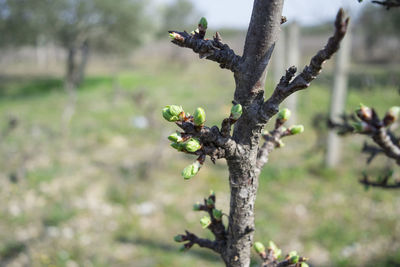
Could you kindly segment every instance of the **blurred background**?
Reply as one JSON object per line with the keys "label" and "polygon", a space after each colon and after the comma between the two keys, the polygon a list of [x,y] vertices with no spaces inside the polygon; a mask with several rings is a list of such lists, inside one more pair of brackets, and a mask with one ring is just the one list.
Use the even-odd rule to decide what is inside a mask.
{"label": "blurred background", "polygon": [[[169,104],[180,104],[190,113],[199,105],[207,111],[207,126],[218,125],[229,113],[234,90],[233,74],[218,66],[170,43],[167,30],[194,30],[199,17],[206,16],[209,23],[208,38],[218,30],[224,41],[241,55],[252,6],[251,1],[123,0],[0,0],[0,266],[224,266],[219,258],[211,252],[195,247],[186,253],[179,252],[173,236],[187,229],[201,236],[212,237],[198,224],[202,214],[192,211],[192,205],[203,198],[212,188],[216,193],[218,206],[228,213],[229,200],[228,175],[223,159],[213,165],[209,160],[195,178],[184,182],[179,172],[194,158],[173,151],[166,137],[177,128],[162,119],[161,108]],[[256,241],[274,240],[284,251],[295,250],[309,258],[312,266],[400,266],[400,192],[363,187],[358,181],[363,170],[375,175],[392,163],[380,157],[367,166],[365,156],[360,153],[365,138],[361,136],[335,137],[326,127],[327,117],[354,111],[360,102],[373,107],[381,114],[400,101],[400,10],[387,10],[368,2],[295,0],[286,2],[284,13],[287,17],[269,69],[266,90],[267,97],[285,69],[294,63],[301,70],[313,55],[324,46],[333,29],[332,22],[339,7],[344,4],[352,16],[351,34],[339,55],[325,65],[323,72],[311,86],[286,103],[296,113],[292,123],[305,124],[305,133],[288,139],[284,148],[274,151],[261,175],[256,210]],[[254,255],[253,264],[259,259]]]}

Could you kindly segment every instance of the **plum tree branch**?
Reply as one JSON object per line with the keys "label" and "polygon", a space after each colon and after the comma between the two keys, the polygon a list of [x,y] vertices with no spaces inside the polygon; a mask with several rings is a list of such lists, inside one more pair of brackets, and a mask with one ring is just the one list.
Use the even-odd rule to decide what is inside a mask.
{"label": "plum tree branch", "polygon": [[321,71],[323,63],[327,60],[331,58],[334,53],[340,48],[340,44],[346,33],[349,22],[349,18],[345,16],[344,10],[340,9],[336,16],[335,25],[335,33],[328,41],[325,47],[316,54],[311,60],[309,65],[304,68],[302,72],[293,79],[294,76],[297,70],[294,66],[288,69],[285,76],[283,76],[275,89],[272,95],[262,106],[259,112],[262,121],[267,122],[272,116],[278,112],[280,103],[296,91],[304,89],[310,86],[311,81],[313,81]]}
{"label": "plum tree branch", "polygon": [[200,58],[205,58],[217,62],[221,68],[228,69],[235,73],[238,69],[241,58],[240,56],[236,55],[234,51],[226,44],[222,43],[221,35],[217,32],[212,40],[199,38],[196,34],[190,34],[185,31],[184,32],[172,31],[168,32],[173,35],[172,43],[173,43],[181,47],[191,48],[195,53],[198,53]]}

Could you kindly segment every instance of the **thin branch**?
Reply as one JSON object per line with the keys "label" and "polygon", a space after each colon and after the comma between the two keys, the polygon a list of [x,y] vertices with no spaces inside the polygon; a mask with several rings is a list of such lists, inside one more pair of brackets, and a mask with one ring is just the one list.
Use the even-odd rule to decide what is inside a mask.
{"label": "thin branch", "polygon": [[394,172],[390,171],[380,179],[377,181],[371,181],[367,175],[365,174],[363,174],[363,178],[358,181],[362,184],[363,184],[368,187],[370,186],[372,187],[376,187],[386,189],[400,189],[400,182],[398,181],[394,181],[394,183],[389,183],[389,180]]}
{"label": "thin branch", "polygon": [[384,6],[389,10],[391,8],[396,7],[400,7],[400,0],[387,0],[383,1],[372,1],[372,3],[374,3]]}
{"label": "thin branch", "polygon": [[212,40],[199,38],[195,35],[190,34],[185,31],[184,32],[172,31],[168,32],[173,35],[172,43],[173,43],[181,47],[191,48],[195,53],[198,53],[200,58],[205,58],[219,63],[221,68],[228,69],[235,73],[238,69],[241,58],[240,56],[236,55],[234,51],[226,44],[222,43],[221,37],[218,31]]}
{"label": "thin branch", "polygon": [[309,87],[311,81],[313,81],[321,71],[323,63],[327,60],[331,58],[334,53],[340,48],[340,44],[346,33],[349,22],[349,18],[345,16],[344,10],[340,8],[335,21],[335,33],[328,41],[325,47],[316,54],[311,60],[309,65],[305,67],[303,71],[292,80],[297,69],[293,66],[288,69],[285,76],[281,78],[281,80],[275,89],[272,95],[262,106],[259,112],[262,122],[267,122],[274,114],[278,112],[280,103],[293,93],[299,90]]}
{"label": "thin branch", "polygon": [[190,241],[184,245],[185,249],[189,249],[195,244],[196,244],[201,247],[210,249],[218,253],[221,253],[222,251],[222,247],[221,242],[213,241],[206,239],[197,237],[196,235],[188,231],[185,231],[186,235],[183,236],[185,242],[186,241]]}

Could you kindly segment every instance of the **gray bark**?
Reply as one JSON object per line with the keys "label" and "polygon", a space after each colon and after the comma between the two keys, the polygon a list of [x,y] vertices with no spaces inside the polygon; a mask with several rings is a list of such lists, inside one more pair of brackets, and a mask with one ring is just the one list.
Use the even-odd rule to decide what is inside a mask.
{"label": "gray bark", "polygon": [[227,247],[226,252],[222,256],[227,266],[250,266],[250,251],[253,241],[254,227],[254,206],[258,184],[258,179],[256,172],[257,153],[263,124],[256,120],[258,110],[264,100],[264,92],[266,71],[279,31],[283,4],[283,0],[255,0],[251,20],[246,39],[240,71],[235,72],[236,89],[235,94],[235,100],[243,106],[244,111],[242,117],[235,125],[233,133],[233,139],[238,145],[236,152],[233,156],[227,158],[230,176],[229,178],[231,193]]}
{"label": "gray bark", "polygon": [[[340,119],[340,115],[344,114],[346,101],[348,78],[348,70],[350,61],[351,41],[350,30],[345,37],[342,42],[342,46],[337,55],[335,67],[334,82],[331,94],[330,113],[329,112],[331,121],[336,121]],[[327,142],[327,146],[325,158],[325,163],[327,167],[335,167],[339,163],[341,154],[341,140],[334,129],[333,129],[328,132]]]}

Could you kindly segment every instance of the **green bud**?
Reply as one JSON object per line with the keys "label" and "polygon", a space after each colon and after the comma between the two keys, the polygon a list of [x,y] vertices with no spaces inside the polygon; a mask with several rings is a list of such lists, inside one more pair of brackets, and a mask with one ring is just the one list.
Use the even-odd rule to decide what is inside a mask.
{"label": "green bud", "polygon": [[202,17],[199,22],[198,25],[200,26],[205,30],[207,29],[208,25],[208,23],[205,17]]}
{"label": "green bud", "polygon": [[296,251],[291,251],[290,253],[289,251],[288,257],[290,258],[294,256],[298,256],[298,252]]}
{"label": "green bud", "polygon": [[355,131],[358,132],[363,133],[361,132],[366,132],[370,130],[370,126],[366,123],[362,121],[356,121],[358,122],[353,122],[352,125]]}
{"label": "green bud", "polygon": [[255,242],[254,244],[254,248],[257,253],[260,254],[265,252],[265,248],[263,244],[260,242]]}
{"label": "green bud", "polygon": [[200,223],[203,229],[204,229],[210,226],[211,222],[211,218],[207,216],[205,216],[200,219]]}
{"label": "green bud", "polygon": [[178,121],[180,119],[179,115],[183,112],[183,108],[181,106],[171,105],[170,106],[166,106],[162,111],[162,114],[165,119],[170,122]]}
{"label": "green bud", "polygon": [[182,141],[182,138],[180,133],[174,133],[169,136],[168,137],[169,140],[173,142],[178,143]]}
{"label": "green bud", "polygon": [[183,110],[182,106],[172,105],[166,107],[169,107],[169,112],[174,116],[179,116],[179,113],[180,115],[183,111]]}
{"label": "green bud", "polygon": [[195,111],[193,116],[194,120],[194,124],[197,126],[201,126],[205,124],[204,123],[206,119],[205,110],[200,107],[198,107]]}
{"label": "green bud", "polygon": [[271,249],[273,251],[275,258],[279,258],[281,256],[282,250],[278,248],[274,242],[273,241],[269,241],[268,248],[269,249]]}
{"label": "green bud", "polygon": [[287,121],[290,117],[291,115],[291,111],[289,109],[285,108],[281,110],[278,114],[278,119],[283,121]]}
{"label": "green bud", "polygon": [[302,262],[300,266],[301,267],[309,267],[309,266],[306,262]]}
{"label": "green bud", "polygon": [[209,196],[215,196],[215,192],[212,190],[209,191]]}
{"label": "green bud", "polygon": [[297,255],[290,257],[290,261],[292,264],[297,263],[298,263],[300,257]]}
{"label": "green bud", "polygon": [[279,140],[277,146],[279,148],[283,148],[285,145],[282,140]]}
{"label": "green bud", "polygon": [[184,237],[181,235],[177,235],[174,237],[174,241],[177,242],[181,242],[185,241]]}
{"label": "green bud", "polygon": [[181,174],[184,178],[185,179],[189,179],[196,175],[198,172],[200,168],[201,164],[197,161],[193,163],[185,168],[184,169]]}
{"label": "green bud", "polygon": [[185,252],[187,249],[185,245],[181,245],[183,246],[180,246],[179,251],[181,252]]}
{"label": "green bud", "polygon": [[212,198],[208,198],[206,201],[207,206],[211,206],[210,207],[214,206],[214,204],[215,204],[213,199]]}
{"label": "green bud", "polygon": [[292,135],[299,134],[303,132],[304,132],[304,126],[302,125],[294,125],[290,127],[289,130]]}
{"label": "green bud", "polygon": [[199,139],[191,138],[186,142],[185,143],[185,149],[189,152],[193,152],[191,153],[195,152],[201,148],[200,142],[197,140]]}
{"label": "green bud", "polygon": [[171,39],[175,39],[175,35],[173,33],[169,33],[169,35]]}
{"label": "green bud", "polygon": [[193,206],[193,210],[196,211],[200,211],[201,209],[201,204],[199,203],[195,203]]}
{"label": "green bud", "polygon": [[213,209],[212,212],[214,218],[219,221],[220,220],[222,219],[222,215],[223,215],[222,211],[217,209]]}
{"label": "green bud", "polygon": [[242,108],[241,104],[237,104],[233,106],[232,105],[231,112],[231,116],[233,120],[237,120],[241,117],[242,113]]}
{"label": "green bud", "polygon": [[184,149],[184,145],[180,143],[174,143],[176,142],[170,144],[171,146],[172,147],[177,150],[180,151],[182,151]]}

